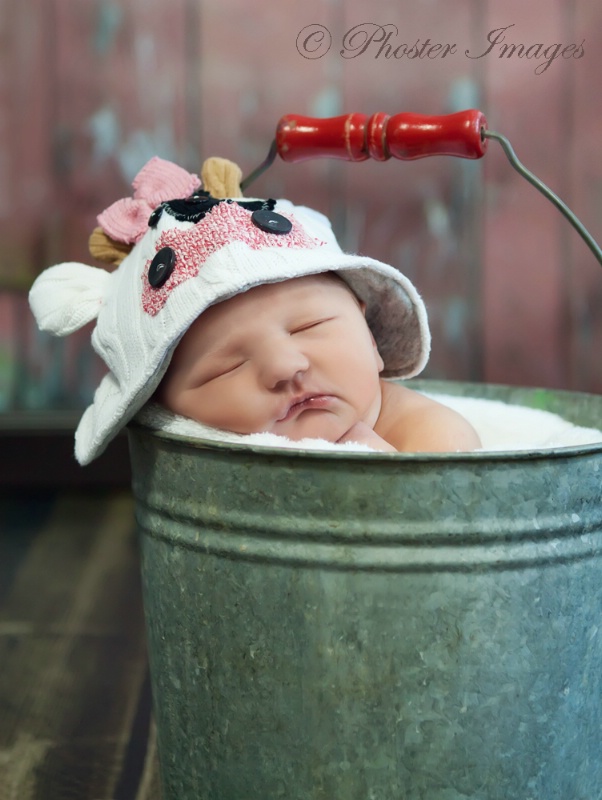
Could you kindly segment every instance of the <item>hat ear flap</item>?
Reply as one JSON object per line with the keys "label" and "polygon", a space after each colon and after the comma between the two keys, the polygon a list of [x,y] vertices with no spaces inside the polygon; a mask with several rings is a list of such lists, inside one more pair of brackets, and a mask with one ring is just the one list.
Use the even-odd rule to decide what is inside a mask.
{"label": "hat ear flap", "polygon": [[29,303],[39,328],[58,336],[65,336],[79,329],[97,317],[108,291],[111,274],[104,270],[79,263],[72,262],[61,264],[46,270],[36,279],[29,293]]}

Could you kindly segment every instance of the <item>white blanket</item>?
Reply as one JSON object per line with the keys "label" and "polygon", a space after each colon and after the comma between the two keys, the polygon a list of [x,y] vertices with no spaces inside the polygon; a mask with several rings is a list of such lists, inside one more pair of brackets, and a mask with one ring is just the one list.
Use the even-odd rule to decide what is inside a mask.
{"label": "white blanket", "polygon": [[[537,450],[602,443],[602,432],[594,429],[579,427],[552,413],[523,406],[506,404],[500,401],[438,394],[428,394],[434,399],[452,408],[469,420],[478,433],[482,443],[482,451],[494,451]],[[172,414],[157,404],[148,404],[137,416],[138,421],[150,428],[184,436],[216,441],[311,450],[339,450],[359,452],[372,452],[371,448],[365,445],[351,442],[338,444],[318,439],[306,439],[294,442],[272,433],[260,433],[248,435],[240,435],[212,428],[192,420]]]}

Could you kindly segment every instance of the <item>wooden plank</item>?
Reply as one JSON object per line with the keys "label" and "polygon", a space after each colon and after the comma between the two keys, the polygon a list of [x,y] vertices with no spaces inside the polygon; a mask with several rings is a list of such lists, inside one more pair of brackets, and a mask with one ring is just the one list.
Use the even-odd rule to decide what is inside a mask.
{"label": "wooden plank", "polygon": [[188,160],[186,89],[189,67],[186,40],[187,0],[175,0],[168,4],[155,0],[133,0],[120,6],[96,0],[73,5],[72,0],[56,0],[56,134],[59,144],[55,166],[61,177],[58,195],[61,231],[61,259],[88,260],[87,239],[96,222],[96,214],[120,197],[131,194],[131,179],[153,154],[184,163]]}
{"label": "wooden plank", "polygon": [[[341,4],[324,0],[310,0],[301,4],[290,4],[285,8],[249,3],[244,0],[232,0],[226,13],[222,5],[207,3],[202,5],[200,49],[202,142],[202,157],[219,156],[231,159],[240,165],[244,175],[250,173],[267,155],[279,118],[288,113],[321,116],[333,115],[341,109],[337,74],[327,59],[306,60],[297,50],[298,33],[314,19],[332,28]],[[331,216],[335,213],[335,204],[340,203],[339,188],[333,179],[333,163],[308,162],[289,165],[278,158],[271,168],[248,189],[247,196],[285,197],[297,203],[312,206]]]}
{"label": "wooden plank", "polygon": [[144,768],[137,795],[135,800],[160,800],[161,791],[159,765],[157,747],[157,734],[155,722],[151,720],[151,728]]}
{"label": "wooden plank", "polygon": [[[562,387],[568,384],[566,305],[567,264],[563,262],[562,243],[566,224],[552,205],[519,177],[509,165],[498,147],[493,142],[487,159],[485,240],[484,317],[487,321],[485,340],[485,381]],[[563,103],[566,82],[580,66],[580,61],[559,59],[543,72],[536,74],[537,62],[506,55],[500,58],[499,47],[483,59],[488,75],[488,105],[490,126],[508,137],[524,164],[552,188],[559,192],[567,183],[569,166],[565,145],[571,120],[567,118]],[[488,26],[492,29],[515,23],[506,33],[507,42],[531,44],[540,42],[549,47],[555,43],[570,44],[573,32],[566,30],[565,3],[556,0],[547,4],[545,16],[533,6],[512,0],[501,9],[497,3],[488,3]]]}
{"label": "wooden plank", "polygon": [[[575,0],[568,7],[566,26],[576,40],[585,37],[585,56],[572,64],[566,75],[564,102],[564,112],[570,123],[561,154],[569,167],[569,177],[564,188],[568,202],[598,242],[602,241],[602,100],[599,89],[599,78],[602,68],[602,56],[593,33],[602,27],[602,6],[582,0]],[[567,266],[567,280],[565,288],[568,321],[567,340],[567,357],[569,364],[568,382],[571,388],[602,393],[602,371],[599,354],[602,343],[602,275],[600,265],[574,231],[566,223],[563,227],[563,257]]]}
{"label": "wooden plank", "polygon": [[[480,211],[482,188],[481,164],[444,156],[407,162],[391,160],[385,163],[367,162],[349,165],[345,175],[344,193],[347,200],[347,239],[353,248],[397,266],[414,281],[426,301],[433,338],[433,351],[425,376],[475,380],[481,375],[479,292]],[[439,115],[480,105],[482,76],[476,64],[466,59],[463,53],[478,33],[481,16],[477,2],[456,2],[452,14],[443,2],[413,7],[411,16],[392,12],[390,5],[382,0],[371,5],[368,24],[359,25],[366,17],[361,2],[346,3],[343,23],[336,32],[346,55],[340,57],[346,108],[369,114],[380,110],[390,114],[406,112]],[[443,47],[432,52],[436,57],[408,58],[404,44],[420,53],[426,41]],[[371,44],[354,48],[362,40]]]}
{"label": "wooden plank", "polygon": [[[132,774],[142,775],[143,759],[130,759],[130,777],[124,778],[123,765],[130,743],[135,719],[140,717],[140,702],[146,702],[147,729],[149,702],[146,678],[146,654],[138,572],[138,555],[133,533],[132,502],[128,494],[94,493],[62,496],[20,562],[0,610],[0,661],[3,665],[0,704],[0,782],[20,798],[46,797],[79,798],[114,797],[115,786],[132,786]],[[144,748],[149,731],[139,731]]]}
{"label": "wooden plank", "polygon": [[0,291],[0,413],[14,407],[18,393],[16,351],[17,344],[15,335],[16,323],[16,303],[13,293],[4,292]]}
{"label": "wooden plank", "polygon": [[0,286],[25,287],[34,273],[36,261],[43,256],[51,211],[54,186],[51,162],[54,75],[52,59],[52,38],[49,34],[52,18],[51,4],[41,0],[21,3],[14,0],[4,0],[0,20],[0,233],[3,246],[3,257],[0,264]]}
{"label": "wooden plank", "polygon": [[[22,191],[8,205],[6,248],[3,263],[20,285],[28,286],[34,275],[46,266],[63,261],[92,262],[87,243],[98,213],[121,196],[131,194],[130,180],[147,159],[156,154],[196,166],[196,157],[190,155],[188,121],[197,119],[196,107],[188,115],[189,85],[194,85],[189,22],[197,8],[190,0],[131,2],[121,6],[96,0],[81,4],[58,0],[35,13],[30,4],[11,4],[11,14],[16,37],[3,74],[16,74],[16,85],[11,87],[10,171],[2,185]],[[14,407],[81,407],[89,402],[104,370],[89,346],[90,328],[61,341],[37,332],[23,296],[9,300],[15,311],[13,328],[2,322],[2,336],[15,344],[8,349],[6,373],[10,376],[6,403]],[[32,190],[30,172],[47,187],[44,192]],[[29,96],[34,85],[44,103]],[[30,50],[37,60],[20,64]]]}
{"label": "wooden plank", "polygon": [[[60,259],[89,260],[86,241],[98,211],[129,191],[129,180],[150,154],[158,153],[196,170],[207,155],[221,154],[239,162],[246,174],[264,158],[280,115],[293,111],[326,117],[348,110],[396,112],[405,109],[437,113],[476,101],[488,114],[490,125],[509,136],[524,163],[569,200],[597,234],[602,189],[599,162],[601,101],[596,82],[602,61],[592,33],[600,28],[602,8],[585,0],[550,0],[545,12],[519,0],[500,3],[460,0],[451,8],[439,0],[413,7],[411,18],[380,0],[371,5],[369,16],[358,1],[312,0],[286,9],[234,0],[226,6],[185,0],[130,0],[122,5],[95,0],[86,3],[3,0],[0,31],[0,229],[4,247],[0,281],[27,284],[34,272]],[[601,390],[596,354],[602,331],[598,269],[556,210],[518,177],[494,142],[480,166],[438,158],[410,164],[276,163],[251,189],[259,195],[282,196],[317,207],[331,216],[343,244],[400,265],[420,287],[428,302],[435,340],[429,375]],[[10,299],[14,328],[3,318],[5,397],[19,405],[82,403],[97,381],[85,334],[53,345],[34,334],[23,300]],[[339,53],[344,32],[362,20],[397,24],[400,41],[407,38],[456,43],[461,50],[452,60],[360,58],[344,60]],[[538,62],[491,53],[470,60],[461,51],[484,52],[488,31],[509,25],[506,41],[525,44],[586,42],[583,59],[558,59],[541,74],[534,73]],[[324,58],[306,59],[297,51],[297,34],[312,21],[328,29],[334,40]],[[16,382],[14,362],[28,364]]]}
{"label": "wooden plank", "polygon": [[54,491],[47,489],[39,492],[3,492],[0,496],[0,609],[9,590],[19,565],[25,558],[29,547],[39,530],[46,522],[54,504]]}

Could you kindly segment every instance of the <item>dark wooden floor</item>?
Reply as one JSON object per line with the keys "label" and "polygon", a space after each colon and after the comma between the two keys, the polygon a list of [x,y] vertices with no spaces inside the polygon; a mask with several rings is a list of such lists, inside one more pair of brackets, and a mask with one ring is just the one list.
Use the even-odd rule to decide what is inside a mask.
{"label": "dark wooden floor", "polygon": [[128,490],[17,490],[0,492],[0,800],[159,800],[157,764],[148,675],[133,506]]}

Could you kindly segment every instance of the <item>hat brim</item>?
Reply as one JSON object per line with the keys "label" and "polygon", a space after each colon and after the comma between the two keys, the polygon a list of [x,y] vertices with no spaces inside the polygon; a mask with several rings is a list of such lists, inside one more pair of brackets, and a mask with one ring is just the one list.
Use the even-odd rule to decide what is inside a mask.
{"label": "hat brim", "polygon": [[[119,430],[126,425],[153,395],[165,373],[177,344],[195,319],[207,308],[261,284],[281,282],[295,278],[327,272],[336,272],[366,306],[366,318],[384,363],[383,377],[409,378],[418,374],[428,362],[431,340],[424,303],[412,283],[399,271],[377,260],[343,253],[338,247],[328,246],[296,250],[282,247],[254,250],[236,240],[208,258],[196,276],[175,287],[164,307],[153,318],[143,313],[138,334],[144,354],[129,367],[128,382],[120,385],[112,372],[105,376],[95,393],[93,403],[85,412],[76,433],[76,458],[84,465],[97,457]],[[135,254],[136,247],[119,268],[111,303],[100,314],[92,338],[94,347],[105,359],[109,347],[115,348],[115,331],[125,316],[132,315],[132,297],[139,297],[145,254]],[[135,269],[125,263],[135,258],[139,263]]]}

